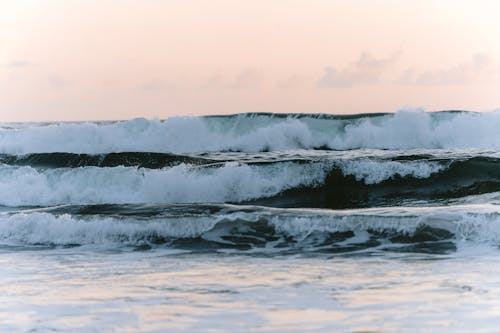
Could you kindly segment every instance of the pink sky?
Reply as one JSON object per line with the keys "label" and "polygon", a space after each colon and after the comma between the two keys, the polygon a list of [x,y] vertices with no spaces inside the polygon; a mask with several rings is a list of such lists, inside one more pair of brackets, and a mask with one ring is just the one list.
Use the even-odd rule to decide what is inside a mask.
{"label": "pink sky", "polygon": [[247,112],[295,112],[332,113],[391,112],[401,108],[491,110],[500,107],[500,2],[446,0],[418,1],[376,0],[325,1],[263,0],[244,1],[226,0],[135,0],[0,0],[0,121],[78,120],[123,119],[135,117],[167,117],[173,115],[213,114]]}

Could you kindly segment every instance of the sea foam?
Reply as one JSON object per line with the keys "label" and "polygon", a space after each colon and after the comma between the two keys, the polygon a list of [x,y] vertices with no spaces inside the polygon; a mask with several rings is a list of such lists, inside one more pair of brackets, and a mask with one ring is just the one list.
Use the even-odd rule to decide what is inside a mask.
{"label": "sea foam", "polygon": [[140,119],[109,123],[74,123],[36,124],[14,127],[1,127],[0,132],[0,153],[13,154],[20,154],[50,152],[66,152],[95,154],[112,152],[129,151],[184,153],[226,151],[232,150],[249,152],[283,150],[305,148],[355,149],[362,148],[391,149],[435,148],[500,148],[500,112],[473,113],[469,112],[447,112],[429,113],[421,111],[401,111],[396,113],[376,116],[359,115],[346,117],[322,115],[301,115],[245,114],[215,117],[172,117],[163,121]]}
{"label": "sea foam", "polygon": [[[270,236],[280,235],[291,238],[300,243],[309,243],[311,235],[323,234],[326,238],[329,234],[349,231],[353,232],[351,237],[368,232],[384,233],[388,236],[402,235],[411,236],[426,227],[449,232],[458,241],[500,242],[500,211],[495,205],[462,205],[447,207],[393,207],[339,211],[309,210],[296,209],[290,210],[248,207],[246,212],[223,212],[214,215],[200,216],[182,216],[174,218],[153,218],[147,219],[121,218],[101,216],[81,217],[68,214],[56,215],[43,212],[0,214],[0,243],[6,244],[65,245],[87,245],[91,244],[110,245],[140,245],[146,243],[168,242],[170,240],[201,237],[205,240],[231,244],[225,236],[237,237],[241,236],[265,239]],[[273,229],[258,227],[252,230],[252,225],[264,223]]]}
{"label": "sea foam", "polygon": [[0,166],[0,205],[9,206],[38,206],[64,204],[147,203],[237,202],[274,196],[286,190],[301,187],[316,187],[324,184],[329,173],[335,168],[339,168],[345,176],[353,176],[359,181],[363,181],[367,184],[375,184],[396,177],[426,178],[445,169],[445,166],[436,162],[422,161],[403,162],[395,161],[351,160],[339,160],[310,163],[285,162],[259,165],[249,165],[236,162],[228,162],[218,166],[201,167],[184,164],[162,169],[148,169],[122,166],[114,167],[92,167],[39,169],[28,166]]}

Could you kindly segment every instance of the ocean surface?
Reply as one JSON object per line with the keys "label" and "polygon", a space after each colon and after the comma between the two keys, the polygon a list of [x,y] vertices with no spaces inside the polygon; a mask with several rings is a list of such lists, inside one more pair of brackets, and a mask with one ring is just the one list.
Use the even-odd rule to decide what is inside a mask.
{"label": "ocean surface", "polygon": [[0,332],[472,332],[499,332],[500,319],[500,112],[479,113],[459,111],[401,111],[385,114],[334,115],[288,114],[247,114],[106,122],[54,123],[0,123]]}

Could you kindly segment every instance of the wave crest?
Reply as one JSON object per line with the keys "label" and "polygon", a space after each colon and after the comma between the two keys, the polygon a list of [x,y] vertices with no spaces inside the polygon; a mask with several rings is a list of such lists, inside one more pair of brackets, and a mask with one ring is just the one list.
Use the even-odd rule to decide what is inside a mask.
{"label": "wave crest", "polygon": [[244,114],[232,116],[209,117],[172,117],[164,121],[140,119],[110,123],[65,123],[22,126],[17,128],[0,128],[0,152],[7,154],[20,154],[52,152],[67,152],[93,154],[130,151],[174,153],[229,151],[240,151],[251,152],[306,148],[325,148],[342,150],[364,148],[396,149],[429,148],[500,148],[500,112],[479,113],[465,112],[450,112],[428,113],[421,111],[401,111],[393,114],[345,116],[311,115],[302,115]]}
{"label": "wave crest", "polygon": [[[258,165],[250,165],[232,162],[206,166],[197,166],[181,164],[169,168],[157,169],[148,169],[129,167],[93,167],[38,169],[28,166],[0,166],[0,205],[11,206],[39,206],[63,204],[141,203],[240,202],[269,197],[279,196],[288,190],[296,189],[300,191],[307,189],[321,188],[327,182],[331,183],[329,191],[336,191],[337,183],[342,183],[344,177],[351,176],[365,184],[376,184],[395,178],[411,177],[417,179],[429,177],[433,174],[445,170],[445,166],[436,162],[417,161],[411,162],[359,160],[350,161],[296,162],[283,162]],[[335,176],[339,172],[343,175]]]}
{"label": "wave crest", "polygon": [[169,216],[144,218],[91,215],[87,216],[65,214],[57,215],[48,212],[14,213],[0,215],[0,245],[43,245],[55,246],[100,245],[115,247],[126,246],[164,246],[192,251],[209,251],[226,249],[284,253],[311,251],[329,253],[388,249],[397,250],[402,246],[413,251],[430,250],[447,251],[456,249],[456,242],[466,241],[494,243],[500,241],[500,213],[497,207],[489,205],[473,206],[402,208],[390,207],[383,209],[371,209],[344,211],[286,210],[231,206],[224,208],[213,214]]}

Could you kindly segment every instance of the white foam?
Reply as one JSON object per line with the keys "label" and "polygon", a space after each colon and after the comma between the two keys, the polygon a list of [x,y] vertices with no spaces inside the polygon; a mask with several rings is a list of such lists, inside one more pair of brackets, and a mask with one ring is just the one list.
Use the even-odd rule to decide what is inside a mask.
{"label": "white foam", "polygon": [[178,218],[170,221],[160,220],[147,221],[121,220],[103,217],[96,217],[87,220],[77,219],[67,214],[59,216],[55,216],[47,213],[32,213],[28,214],[20,213],[15,215],[5,216],[0,216],[0,238],[4,244],[21,244],[82,245],[96,244],[105,245],[109,244],[138,245],[154,238],[180,238],[195,237],[211,229],[218,221],[207,218],[197,218],[195,222],[191,219]]}
{"label": "white foam", "polygon": [[436,162],[418,161],[409,162],[389,161],[380,161],[368,159],[361,160],[349,160],[337,162],[344,175],[352,175],[359,181],[363,180],[367,184],[376,184],[393,178],[396,176],[405,177],[410,176],[414,178],[427,178],[436,173],[443,171],[447,167]]}
{"label": "white foam", "polygon": [[440,113],[432,114],[421,111],[401,111],[393,115],[380,118],[368,118],[356,124],[346,126],[345,133],[330,140],[328,145],[341,149],[364,148],[399,149],[424,148],[500,148],[500,112],[472,113]]}
{"label": "white foam", "polygon": [[7,214],[0,214],[0,244],[40,244],[71,245],[104,244],[139,245],[145,242],[156,239],[189,238],[201,236],[208,239],[215,239],[221,233],[234,231],[231,226],[246,229],[240,222],[245,221],[249,223],[266,220],[273,226],[278,233],[290,236],[299,241],[316,232],[325,233],[353,231],[358,235],[370,230],[381,231],[391,231],[411,235],[424,225],[447,230],[455,235],[456,240],[479,242],[500,242],[500,208],[494,205],[466,205],[451,207],[421,207],[364,209],[341,211],[268,209],[252,212],[235,212],[210,216],[201,216],[140,220],[93,216],[84,220],[67,214],[58,216],[43,212]]}
{"label": "white foam", "polygon": [[0,153],[17,154],[52,152],[66,152],[95,154],[122,151],[139,151],[185,153],[211,151],[235,150],[253,152],[264,150],[279,150],[327,146],[334,149],[378,148],[383,149],[444,148],[500,148],[500,112],[476,113],[428,113],[421,111],[402,111],[389,115],[351,119],[326,119],[310,117],[296,118],[292,116],[285,118],[256,115],[251,116],[245,115],[229,118],[185,117],[171,117],[164,121],[140,119],[113,123],[69,123],[17,126],[10,128],[0,128]]}
{"label": "white foam", "polygon": [[426,178],[437,172],[442,171],[445,167],[435,162],[408,162],[361,160],[340,160],[331,162],[301,163],[286,162],[264,165],[250,165],[228,162],[219,167],[199,167],[183,164],[169,168],[159,169],[144,169],[132,167],[90,167],[47,169],[38,169],[27,166],[0,166],[0,205],[9,206],[42,206],[64,204],[145,203],[186,203],[209,202],[237,202],[274,196],[286,190],[302,186],[315,187],[324,184],[328,174],[334,167],[339,167],[344,175],[353,175],[359,181],[363,180],[367,184],[375,184],[399,176],[403,177]]}
{"label": "white foam", "polygon": [[492,241],[500,241],[500,207],[496,205],[483,204],[479,205],[466,205],[431,207],[394,207],[359,209],[340,211],[332,211],[315,215],[311,212],[305,216],[288,217],[278,215],[270,218],[277,231],[285,233],[296,238],[303,238],[315,231],[324,232],[363,231],[371,230],[378,231],[388,230],[410,235],[416,232],[418,228],[425,225],[450,231],[458,240]]}
{"label": "white foam", "polygon": [[325,164],[312,164],[302,165],[289,162],[280,164],[261,166],[253,166],[230,163],[218,168],[200,168],[183,164],[167,169],[139,169],[131,167],[117,167],[109,168],[87,167],[83,168],[39,170],[29,167],[0,166],[0,205],[11,206],[43,206],[61,204],[143,203],[180,203],[241,201],[256,198],[273,196],[287,189],[303,186],[315,186],[323,182],[329,169]]}

